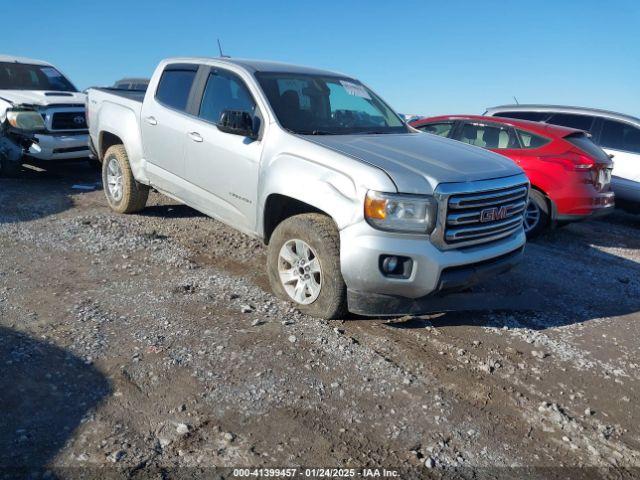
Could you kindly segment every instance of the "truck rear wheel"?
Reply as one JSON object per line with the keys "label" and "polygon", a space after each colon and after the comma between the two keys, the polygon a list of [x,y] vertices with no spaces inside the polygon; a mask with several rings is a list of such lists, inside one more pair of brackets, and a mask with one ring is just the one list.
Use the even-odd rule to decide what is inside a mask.
{"label": "truck rear wheel", "polygon": [[267,268],[270,284],[275,294],[280,298],[294,303],[301,312],[309,315],[326,319],[338,318],[347,314],[346,287],[340,269],[340,256],[339,233],[332,219],[324,215],[313,213],[292,216],[279,224],[274,231],[270,240],[267,255]]}
{"label": "truck rear wheel", "polygon": [[133,213],[141,210],[145,207],[148,197],[149,191],[149,187],[136,181],[132,173],[126,151],[123,145],[113,145],[106,152],[102,164],[102,178],[105,194],[110,207],[115,211],[119,213]]}

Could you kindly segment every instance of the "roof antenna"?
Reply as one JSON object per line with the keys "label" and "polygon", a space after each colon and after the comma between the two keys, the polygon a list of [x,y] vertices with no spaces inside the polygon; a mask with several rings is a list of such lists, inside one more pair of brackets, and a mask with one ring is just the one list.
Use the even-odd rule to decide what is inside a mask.
{"label": "roof antenna", "polygon": [[230,58],[230,56],[224,54],[222,49],[220,40],[218,37],[217,41],[219,50],[220,57],[223,58]]}
{"label": "roof antenna", "polygon": [[513,96],[514,99],[517,105],[519,105],[519,103],[516,97],[517,96]]}

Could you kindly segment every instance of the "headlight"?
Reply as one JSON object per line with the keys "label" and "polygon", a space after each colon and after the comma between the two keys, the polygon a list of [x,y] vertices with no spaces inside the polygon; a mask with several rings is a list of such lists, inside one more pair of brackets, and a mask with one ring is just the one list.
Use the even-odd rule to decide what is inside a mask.
{"label": "headlight", "polygon": [[404,232],[429,233],[434,229],[437,203],[433,197],[429,196],[385,193],[373,191],[368,191],[365,200],[364,215],[368,223],[376,228],[384,230]]}
{"label": "headlight", "polygon": [[40,113],[33,111],[12,111],[7,111],[7,122],[13,127],[20,130],[29,131],[45,130],[45,123]]}

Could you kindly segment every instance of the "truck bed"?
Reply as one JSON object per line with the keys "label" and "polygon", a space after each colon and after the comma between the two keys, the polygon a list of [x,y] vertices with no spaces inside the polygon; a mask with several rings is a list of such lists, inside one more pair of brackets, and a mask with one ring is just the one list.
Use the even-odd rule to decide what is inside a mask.
{"label": "truck bed", "polygon": [[121,89],[110,87],[101,87],[99,88],[92,88],[95,90],[102,91],[138,102],[142,103],[146,92],[144,91],[131,90]]}
{"label": "truck bed", "polygon": [[128,157],[135,175],[138,171],[142,155],[140,125],[140,120],[145,92],[111,88],[90,88],[87,92],[87,120],[91,140],[96,148],[101,148],[101,133],[106,132],[117,137],[127,147]]}

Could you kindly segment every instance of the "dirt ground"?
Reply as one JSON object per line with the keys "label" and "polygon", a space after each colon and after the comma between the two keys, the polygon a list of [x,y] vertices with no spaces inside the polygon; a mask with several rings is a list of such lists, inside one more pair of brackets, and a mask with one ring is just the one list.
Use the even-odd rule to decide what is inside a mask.
{"label": "dirt ground", "polygon": [[154,192],[141,215],[116,215],[108,209],[95,172],[85,162],[24,171],[17,179],[0,180],[0,478],[40,471],[47,478],[67,478],[86,472],[120,472],[125,477],[199,475],[214,467],[383,467],[400,469],[406,477],[421,476],[565,478],[631,478],[640,474],[640,216],[617,212],[608,218],[566,226],[527,246],[524,262],[517,269],[474,290],[494,300],[492,308],[391,319],[351,318],[329,322],[306,317],[271,296],[264,271],[265,250],[261,243]]}

